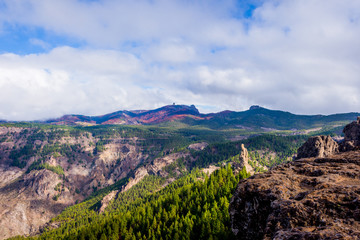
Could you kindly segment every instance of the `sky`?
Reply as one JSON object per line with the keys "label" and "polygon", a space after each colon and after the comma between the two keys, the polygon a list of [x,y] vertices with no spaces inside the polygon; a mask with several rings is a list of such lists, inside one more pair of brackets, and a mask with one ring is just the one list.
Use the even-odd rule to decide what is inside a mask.
{"label": "sky", "polygon": [[13,120],[37,120],[57,117],[67,114],[99,115],[121,110],[152,109],[173,103],[189,105],[193,104],[203,113],[226,110],[243,111],[254,105],[301,114],[328,114],[348,112],[360,112],[360,0],[354,0],[142,0],[0,0],[0,119]]}

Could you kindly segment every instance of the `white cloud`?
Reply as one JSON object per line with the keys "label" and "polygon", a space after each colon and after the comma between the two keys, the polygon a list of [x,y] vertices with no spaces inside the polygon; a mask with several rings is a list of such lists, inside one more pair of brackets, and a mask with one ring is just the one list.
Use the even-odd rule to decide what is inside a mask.
{"label": "white cloud", "polygon": [[[122,109],[143,109],[156,107],[174,102],[204,106],[203,110],[211,109],[220,111],[226,109],[243,110],[253,104],[307,114],[359,111],[360,103],[360,6],[359,0],[330,0],[325,2],[321,0],[266,1],[256,9],[250,19],[232,17],[235,1],[151,1],[109,0],[88,2],[71,0],[5,0],[8,8],[4,10],[0,21],[32,27],[36,26],[66,37],[77,39],[84,43],[81,48],[58,47],[46,53],[20,56],[13,54],[0,54],[0,86],[3,93],[0,97],[0,119],[36,119],[69,113],[99,114]],[[34,37],[31,43],[45,46],[45,41]]]}
{"label": "white cloud", "polygon": [[38,46],[44,49],[45,50],[49,50],[51,46],[49,45],[51,44],[49,44],[44,41],[40,39],[34,38],[32,38],[28,41],[32,44],[36,46]]}
{"label": "white cloud", "polygon": [[138,60],[134,56],[113,51],[105,51],[79,50],[67,47],[55,49],[47,54],[20,56],[9,54],[0,55],[0,85],[2,92],[0,99],[0,108],[8,111],[3,110],[0,118],[23,120],[46,118],[67,113],[91,113],[98,114],[117,109],[118,106],[130,106],[124,103],[131,100],[131,91],[139,95],[139,87],[132,85],[131,80],[135,76],[139,66]]}

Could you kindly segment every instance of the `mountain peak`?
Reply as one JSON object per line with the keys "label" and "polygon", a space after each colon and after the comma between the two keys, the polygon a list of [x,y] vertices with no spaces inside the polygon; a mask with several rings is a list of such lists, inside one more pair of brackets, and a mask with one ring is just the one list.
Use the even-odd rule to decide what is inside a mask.
{"label": "mountain peak", "polygon": [[[192,113],[192,114],[196,114],[196,115],[200,114],[199,110],[194,106],[196,105],[189,105],[191,106],[185,105],[178,105],[174,104],[172,105],[168,105],[161,108],[159,109],[164,109],[168,110],[177,111],[188,111]],[[156,110],[154,111],[160,110],[158,109],[154,109]]]}
{"label": "mountain peak", "polygon": [[262,109],[264,108],[258,105],[253,105],[248,109],[251,110]]}

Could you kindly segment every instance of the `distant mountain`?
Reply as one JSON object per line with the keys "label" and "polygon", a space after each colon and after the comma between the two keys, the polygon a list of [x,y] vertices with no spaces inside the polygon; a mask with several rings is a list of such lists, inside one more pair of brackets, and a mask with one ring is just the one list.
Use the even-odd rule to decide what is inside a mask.
{"label": "distant mountain", "polygon": [[224,129],[228,128],[245,129],[261,129],[266,131],[279,130],[292,130],[313,128],[339,124],[342,125],[355,119],[360,113],[349,113],[326,115],[298,115],[283,111],[267,109],[259,106],[251,106],[249,110],[239,112],[231,111],[225,111],[217,113],[201,114],[194,105],[189,106],[185,105],[169,105],[157,109],[151,110],[120,111],[100,116],[66,115],[60,118],[48,120],[44,123],[64,125],[113,124],[136,125],[168,124],[180,122],[189,126],[202,126],[214,129]]}
{"label": "distant mountain", "polygon": [[192,118],[200,120],[205,119],[207,115],[200,114],[197,108],[193,105],[189,106],[183,105],[169,105],[157,109],[151,110],[119,111],[104,115],[100,116],[69,115],[66,115],[60,118],[47,120],[46,123],[66,125],[72,125],[88,123],[91,124],[122,124],[131,125],[154,124],[158,124],[164,122],[184,119],[185,118]]}
{"label": "distant mountain", "polygon": [[321,127],[328,125],[342,125],[356,119],[359,113],[349,113],[326,115],[298,115],[283,111],[275,110],[271,110],[257,106],[253,106],[248,110],[240,112],[227,111],[214,114],[209,121],[199,121],[198,123],[214,128],[245,128],[243,129],[252,128],[259,128],[270,131],[275,129],[280,130],[290,130],[305,129]]}

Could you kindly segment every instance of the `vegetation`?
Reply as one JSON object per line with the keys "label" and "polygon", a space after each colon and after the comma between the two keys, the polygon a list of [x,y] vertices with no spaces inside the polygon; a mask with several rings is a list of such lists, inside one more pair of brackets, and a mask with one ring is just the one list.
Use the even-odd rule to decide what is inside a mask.
{"label": "vegetation", "polygon": [[64,175],[64,169],[60,166],[54,166],[50,165],[47,163],[42,163],[42,160],[38,160],[34,162],[28,167],[27,173],[28,173],[33,170],[36,170],[47,169],[59,175]]}
{"label": "vegetation", "polygon": [[[193,163],[193,167],[205,167],[211,164],[216,164],[229,161],[234,160],[241,150],[240,146],[243,144],[248,148],[251,159],[255,161],[259,161],[263,166],[271,166],[285,162],[295,154],[297,150],[297,148],[303,144],[308,137],[303,135],[291,136],[279,136],[266,134],[240,141],[211,144],[202,151],[191,151],[192,157],[197,160]],[[276,160],[269,162],[267,161],[259,155],[258,151],[263,151],[268,154],[272,152],[276,153]]]}
{"label": "vegetation", "polygon": [[[150,187],[148,193],[140,197],[135,190],[124,194],[116,200],[123,203],[117,207],[112,206],[103,214],[97,214],[94,207],[99,196],[69,208],[58,217],[53,220],[62,223],[58,229],[47,229],[43,234],[31,239],[232,239],[233,237],[230,227],[230,220],[228,210],[229,201],[239,180],[248,176],[244,170],[234,177],[230,164],[226,167],[216,171],[209,177],[196,169],[190,174],[176,181],[159,191],[153,191],[164,181],[159,179],[144,179],[144,182],[158,182]],[[138,189],[148,186],[139,184]]]}

